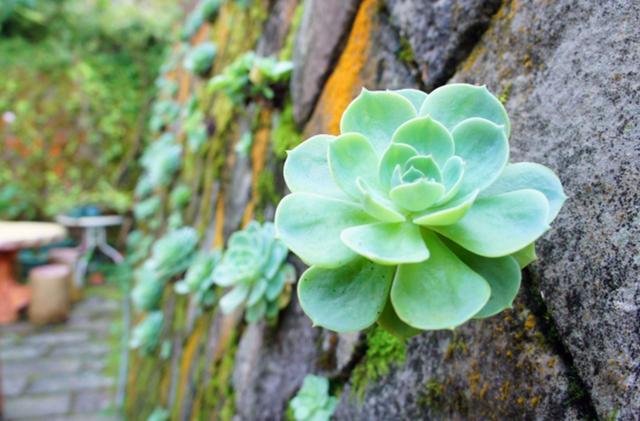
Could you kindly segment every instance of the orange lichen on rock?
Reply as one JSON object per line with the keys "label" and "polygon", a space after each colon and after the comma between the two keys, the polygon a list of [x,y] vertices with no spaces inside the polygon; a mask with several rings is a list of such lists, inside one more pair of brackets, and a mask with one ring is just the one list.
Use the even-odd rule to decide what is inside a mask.
{"label": "orange lichen on rock", "polygon": [[271,110],[267,109],[261,109],[259,117],[259,127],[254,136],[251,151],[252,179],[252,196],[250,201],[245,210],[242,222],[243,227],[247,225],[254,217],[256,206],[259,200],[259,195],[258,182],[260,173],[264,170],[265,164],[267,158],[269,145],[270,133]]}
{"label": "orange lichen on rock", "polygon": [[371,43],[371,30],[374,17],[379,9],[379,0],[364,0],[358,11],[346,45],[333,72],[327,82],[318,104],[318,108],[323,116],[323,132],[336,135],[340,130],[340,119],[347,106],[358,93],[362,86],[361,77],[361,72],[369,54]]}
{"label": "orange lichen on rock", "polygon": [[182,354],[181,356],[179,381],[177,391],[177,398],[176,402],[180,405],[187,383],[188,383],[192,365],[197,362],[197,358],[195,356],[198,346],[201,342],[202,336],[206,334],[207,330],[206,319],[200,317],[197,321],[192,333],[188,338]]}

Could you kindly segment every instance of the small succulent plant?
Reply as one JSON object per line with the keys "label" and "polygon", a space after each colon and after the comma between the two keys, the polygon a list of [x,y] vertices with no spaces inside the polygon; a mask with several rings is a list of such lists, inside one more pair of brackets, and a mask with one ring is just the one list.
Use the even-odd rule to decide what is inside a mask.
{"label": "small succulent plant", "polygon": [[272,223],[259,224],[253,220],[244,230],[235,232],[229,239],[227,248],[220,262],[216,267],[213,274],[213,283],[223,287],[234,287],[220,299],[219,304],[222,311],[227,314],[232,312],[244,304],[246,308],[245,319],[250,323],[256,322],[264,317],[271,321],[275,320],[280,309],[288,303],[290,296],[290,284],[295,282],[295,269],[285,261],[288,254],[288,250],[284,243],[274,238],[275,230]]}
{"label": "small succulent plant", "polygon": [[452,84],[437,89],[428,95],[418,90],[382,91],[363,91],[348,107],[342,116],[340,136],[319,135],[311,138],[289,152],[284,169],[285,181],[292,192],[279,203],[275,218],[279,238],[310,267],[302,276],[297,288],[302,307],[315,323],[335,331],[353,331],[365,328],[376,322],[396,335],[405,336],[426,330],[454,328],[472,318],[488,317],[510,307],[520,285],[521,275],[518,259],[525,265],[533,249],[533,242],[548,230],[565,199],[560,181],[550,169],[534,163],[508,164],[510,124],[505,108],[486,88],[464,84]]}
{"label": "small succulent plant", "polygon": [[162,311],[155,311],[146,315],[144,319],[139,322],[133,329],[129,345],[131,349],[138,349],[144,355],[151,355],[158,347],[160,340],[160,335],[162,330],[164,318]]}
{"label": "small succulent plant", "polygon": [[204,306],[212,306],[215,300],[215,293],[213,289],[213,271],[221,258],[221,254],[218,250],[211,252],[202,252],[196,257],[186,273],[183,279],[175,284],[174,288],[177,294],[191,294],[199,305]]}
{"label": "small succulent plant", "polygon": [[177,172],[181,165],[182,147],[176,143],[173,135],[166,133],[158,139],[150,144],[142,156],[140,162],[145,172],[143,176],[147,178],[149,183],[155,188],[167,186],[171,182],[173,175]]}
{"label": "small succulent plant", "polygon": [[148,177],[143,174],[138,180],[135,187],[134,193],[137,198],[141,199],[146,197],[153,193],[154,186],[152,185],[151,181]]}
{"label": "small succulent plant", "polygon": [[179,116],[180,110],[180,106],[177,102],[170,100],[159,100],[154,103],[149,124],[150,128],[153,132],[160,132],[174,121]]}
{"label": "small succulent plant", "polygon": [[169,279],[185,271],[190,265],[198,243],[198,234],[192,227],[183,227],[170,232],[155,242],[152,248],[152,254],[135,273],[136,284],[131,294],[134,305],[137,309],[147,311],[156,309],[161,299],[164,288]]}
{"label": "small succulent plant", "polygon": [[312,375],[307,375],[303,381],[303,385],[296,395],[290,402],[289,406],[294,420],[299,421],[329,421],[335,409],[337,404],[337,399],[329,395],[329,383],[327,379],[323,377]]}
{"label": "small succulent plant", "polygon": [[136,264],[145,259],[150,249],[153,242],[153,238],[139,230],[134,230],[129,233],[126,240],[127,260],[132,264]]}
{"label": "small succulent plant", "polygon": [[190,187],[184,184],[177,184],[171,192],[169,200],[171,208],[175,210],[183,209],[191,200],[192,192]]}
{"label": "small succulent plant", "polygon": [[271,57],[259,57],[253,52],[247,52],[225,68],[223,72],[210,80],[209,87],[211,92],[221,91],[228,95],[235,104],[243,104],[253,98],[262,97],[272,101],[275,95],[274,87],[286,84],[290,76],[293,66],[290,61],[279,61]]}
{"label": "small succulent plant", "polygon": [[184,60],[184,68],[196,75],[203,77],[207,75],[211,71],[217,52],[215,44],[208,42],[204,42],[193,48],[187,55]]}
{"label": "small succulent plant", "polygon": [[203,112],[199,108],[197,99],[193,96],[188,102],[187,106],[185,107],[183,128],[186,135],[188,147],[191,152],[196,153],[200,151],[202,147],[206,142],[209,134],[206,126]]}
{"label": "small succulent plant", "polygon": [[134,216],[137,221],[145,221],[152,217],[153,215],[157,213],[161,206],[161,199],[157,196],[153,196],[139,202],[134,205],[133,210]]}
{"label": "small succulent plant", "polygon": [[185,21],[182,31],[182,40],[187,41],[193,37],[204,23],[205,22],[214,22],[218,14],[219,10],[224,0],[202,0],[189,15]]}

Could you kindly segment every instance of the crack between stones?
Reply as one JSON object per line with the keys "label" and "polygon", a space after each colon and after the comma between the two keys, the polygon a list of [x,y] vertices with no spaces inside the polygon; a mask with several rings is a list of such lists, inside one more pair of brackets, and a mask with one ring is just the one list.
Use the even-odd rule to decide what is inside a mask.
{"label": "crack between stones", "polygon": [[535,317],[541,332],[544,337],[546,342],[552,350],[560,359],[567,368],[568,386],[568,397],[566,401],[566,405],[575,407],[579,413],[584,419],[597,421],[601,420],[592,399],[590,390],[580,375],[574,363],[574,357],[562,341],[561,337],[557,324],[549,311],[548,307],[541,293],[539,279],[532,271],[525,269],[523,273],[525,281],[522,288],[526,305],[529,310],[533,313]]}

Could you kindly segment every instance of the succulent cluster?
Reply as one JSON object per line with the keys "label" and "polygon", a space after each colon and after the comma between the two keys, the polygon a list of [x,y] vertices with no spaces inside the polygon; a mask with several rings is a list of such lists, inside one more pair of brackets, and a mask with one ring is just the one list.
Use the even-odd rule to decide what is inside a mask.
{"label": "succulent cluster", "polygon": [[131,294],[134,305],[137,309],[146,311],[155,310],[158,306],[166,283],[173,277],[185,271],[190,265],[198,243],[198,236],[196,230],[190,227],[184,227],[170,232],[155,242],[152,248],[152,255],[135,271],[136,285]]}
{"label": "succulent cluster", "polygon": [[146,315],[133,329],[129,345],[131,349],[138,349],[144,355],[151,355],[157,348],[160,341],[160,335],[162,330],[164,319],[163,313],[160,311],[155,311]]}
{"label": "succulent cluster", "polygon": [[183,63],[185,69],[196,75],[203,77],[207,75],[211,71],[217,52],[215,44],[208,42],[204,42],[193,48],[186,56]]}
{"label": "succulent cluster", "polygon": [[297,421],[328,421],[331,417],[337,404],[337,399],[329,395],[329,383],[327,379],[323,377],[312,375],[307,375],[303,381],[303,385],[294,398],[290,401],[289,405],[293,418]]}
{"label": "succulent cluster", "polygon": [[232,289],[220,299],[219,304],[222,311],[227,314],[232,312],[241,306],[246,307],[245,319],[251,323],[255,322],[265,317],[269,320],[275,320],[280,309],[288,303],[290,296],[290,284],[295,282],[295,270],[292,265],[286,263],[288,252],[286,245],[274,237],[275,229],[272,223],[259,224],[253,220],[245,229],[234,233],[229,239],[227,248],[220,262],[216,267],[213,274],[213,282],[222,287],[232,287]]}
{"label": "succulent cluster", "polygon": [[193,261],[189,267],[183,279],[175,284],[174,288],[177,294],[191,294],[199,305],[204,307],[213,305],[216,297],[213,288],[213,273],[214,269],[221,259],[221,254],[218,250],[211,252],[201,252]]}
{"label": "succulent cluster", "polygon": [[320,135],[308,139],[289,153],[284,169],[285,180],[292,193],[282,200],[276,212],[276,225],[279,238],[310,267],[297,285],[302,307],[316,324],[337,331],[356,331],[377,322],[392,333],[403,336],[425,330],[454,328],[473,317],[488,317],[510,307],[519,288],[521,275],[518,257],[526,264],[534,242],[546,231],[565,200],[561,184],[553,172],[542,165],[530,163],[508,164],[510,124],[505,108],[486,88],[464,84],[452,84],[437,89],[428,95],[418,90],[382,91],[363,91],[348,107],[342,116],[339,136]]}
{"label": "succulent cluster", "polygon": [[271,100],[276,96],[274,89],[287,83],[293,67],[292,63],[288,61],[279,61],[272,57],[259,57],[253,52],[246,52],[223,70],[221,74],[215,76],[209,83],[210,92],[222,91],[237,105],[245,104],[249,100],[259,97]]}
{"label": "succulent cluster", "polygon": [[179,169],[181,165],[182,147],[176,143],[174,136],[168,133],[166,133],[148,146],[140,160],[141,165],[144,171],[142,177],[152,188],[163,187],[167,186],[171,181],[174,175]]}

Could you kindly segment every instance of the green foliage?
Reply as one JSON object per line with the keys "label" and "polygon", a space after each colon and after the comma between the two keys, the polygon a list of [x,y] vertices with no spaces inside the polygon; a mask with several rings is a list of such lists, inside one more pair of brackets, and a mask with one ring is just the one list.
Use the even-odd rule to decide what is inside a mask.
{"label": "green foliage", "polygon": [[303,381],[303,385],[296,395],[290,402],[289,407],[293,414],[293,419],[297,421],[329,421],[337,405],[337,399],[329,395],[329,380],[323,377],[312,375],[307,375]]}
{"label": "green foliage", "polygon": [[291,150],[300,143],[302,139],[301,135],[296,126],[293,115],[293,107],[291,102],[288,102],[277,118],[272,133],[273,151],[276,157],[280,159],[286,158],[287,151]]}
{"label": "green foliage", "polygon": [[245,319],[250,323],[254,323],[265,317],[271,321],[275,320],[280,309],[288,303],[290,296],[290,289],[289,285],[295,282],[295,270],[292,265],[285,262],[288,252],[287,247],[280,241],[275,239],[275,229],[272,223],[259,224],[253,220],[244,230],[235,232],[229,239],[227,248],[220,263],[216,267],[213,274],[213,282],[222,287],[233,287],[231,291],[222,297],[219,302],[221,310],[226,314],[230,313],[242,306],[246,307]]}
{"label": "green foliage", "polygon": [[[8,174],[0,172],[0,185],[6,185],[9,179],[21,186],[25,196],[38,196],[32,210],[40,217],[86,201],[105,192],[100,180],[109,184],[112,190],[127,190],[130,178],[123,178],[122,161],[131,154],[143,135],[139,127],[139,116],[145,114],[152,81],[168,38],[168,29],[176,9],[166,0],[149,0],[144,8],[122,2],[54,0],[3,0],[0,4],[0,67],[4,76],[0,79],[0,109],[13,112],[16,120],[0,128],[0,136],[9,140],[0,155]],[[108,201],[116,196],[102,197]]]}
{"label": "green foliage", "polygon": [[253,99],[261,98],[272,101],[275,97],[275,88],[285,85],[289,80],[293,65],[290,61],[279,61],[272,57],[259,57],[253,52],[247,52],[241,56],[224,69],[222,73],[212,78],[208,85],[210,92],[222,91],[237,105],[241,105]]}
{"label": "green foliage", "polygon": [[196,302],[203,307],[207,307],[214,304],[216,297],[213,287],[213,273],[214,269],[221,259],[221,253],[216,250],[212,252],[201,252],[194,260],[188,269],[183,280],[176,283],[174,288],[177,294],[192,294]]}
{"label": "green foliage", "polygon": [[0,219],[8,220],[31,219],[35,217],[38,197],[25,190],[19,185],[17,183],[13,182],[0,187]]}
{"label": "green foliage", "polygon": [[367,350],[364,358],[360,364],[356,366],[351,375],[351,382],[355,395],[363,399],[367,384],[375,381],[389,373],[393,364],[401,364],[405,361],[406,355],[406,347],[403,341],[388,333],[379,327],[375,327],[367,333]]}
{"label": "green foliage", "polygon": [[204,77],[211,71],[216,56],[217,50],[216,45],[210,42],[206,42],[200,44],[192,49],[186,56],[183,64],[185,69],[193,73],[198,76]]}
{"label": "green foliage", "polygon": [[142,354],[147,356],[153,354],[160,342],[160,337],[163,325],[164,317],[162,311],[155,311],[148,314],[136,325],[132,331],[131,339],[129,344],[131,349],[138,349]]}
{"label": "green foliage", "polygon": [[521,275],[517,257],[525,265],[531,258],[532,243],[545,233],[566,199],[560,181],[552,171],[542,165],[530,163],[508,164],[510,124],[505,108],[486,88],[463,84],[452,84],[437,89],[428,95],[418,90],[382,91],[364,91],[348,107],[342,116],[340,136],[319,135],[305,141],[289,153],[284,168],[284,178],[292,193],[280,202],[275,217],[279,237],[311,268],[303,274],[297,287],[302,308],[316,324],[337,331],[362,330],[378,321],[384,328],[400,336],[417,333],[421,330],[451,329],[471,319],[489,317],[511,306],[520,285]]}

